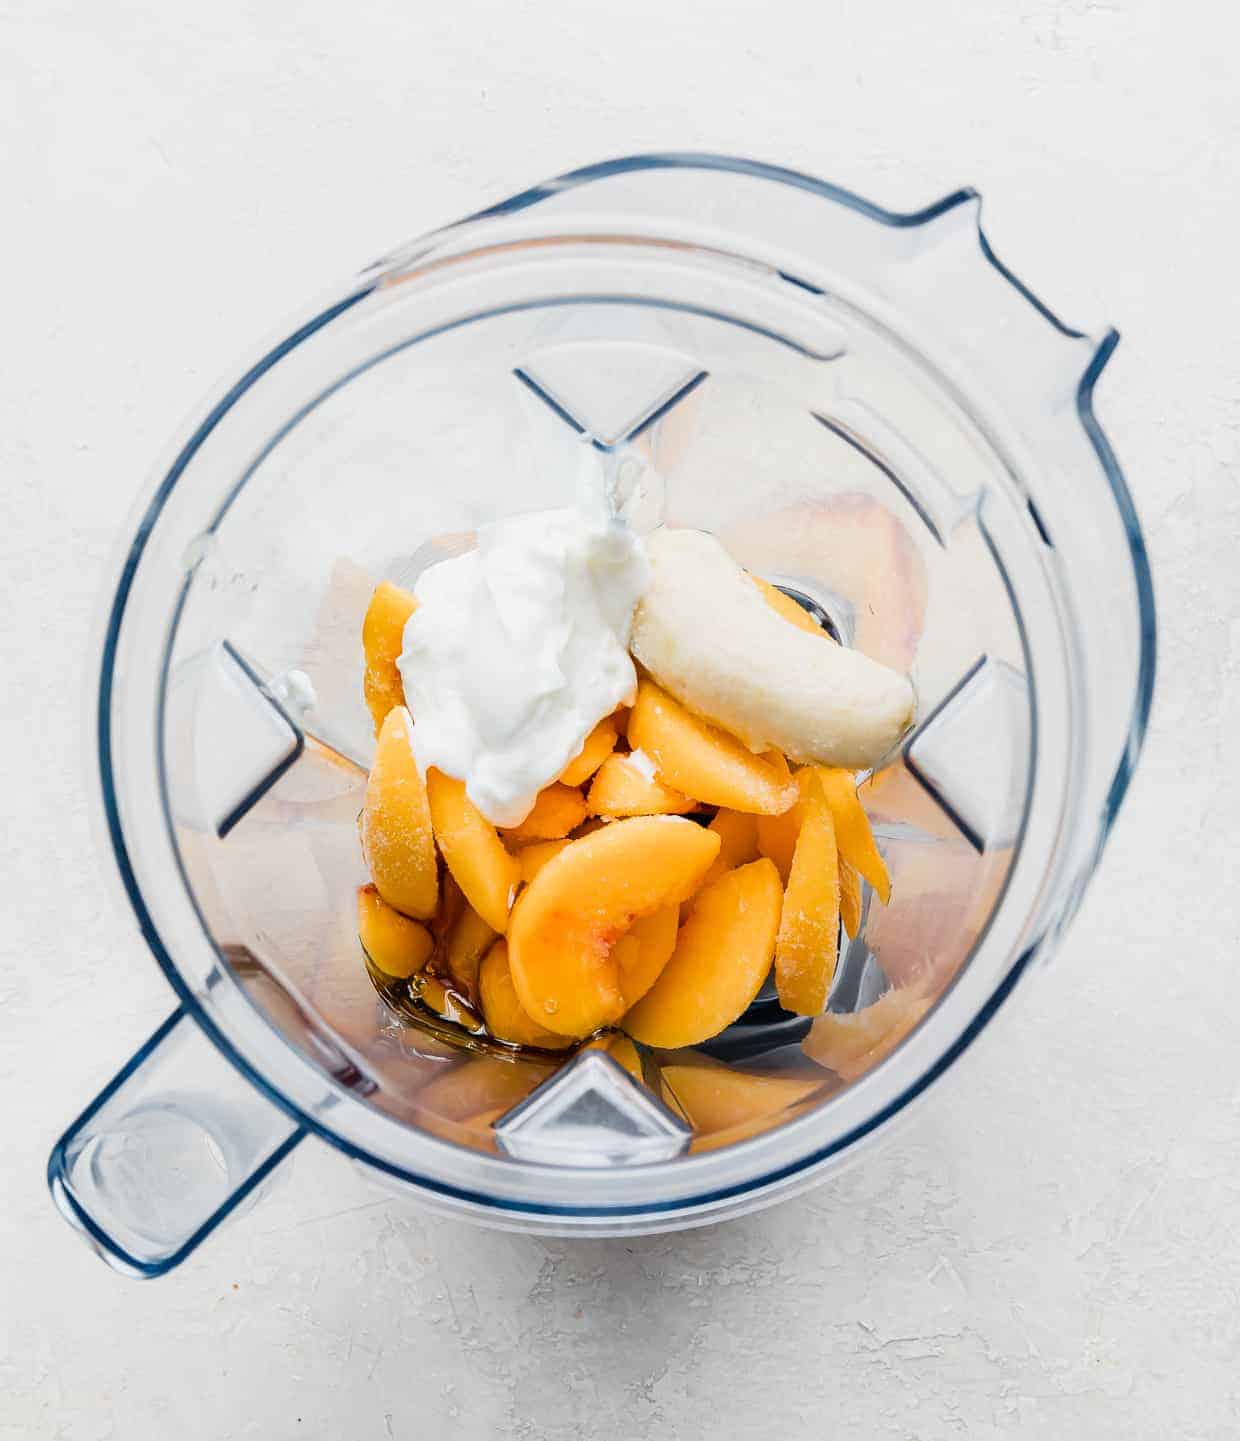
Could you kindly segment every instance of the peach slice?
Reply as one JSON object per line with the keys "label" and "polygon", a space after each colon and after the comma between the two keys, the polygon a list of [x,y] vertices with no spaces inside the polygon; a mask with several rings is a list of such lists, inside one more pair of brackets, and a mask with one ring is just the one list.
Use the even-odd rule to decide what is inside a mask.
{"label": "peach slice", "polygon": [[775,865],[764,857],[731,871],[700,892],[678,938],[675,950],[650,991],[624,1018],[623,1029],[638,1042],[664,1048],[694,1045],[715,1035],[738,1018],[753,1000],[769,971],[779,924],[781,889]]}
{"label": "peach slice", "polygon": [[492,945],[482,962],[479,977],[482,1011],[488,1029],[495,1038],[520,1045],[551,1049],[561,1049],[572,1044],[572,1038],[547,1030],[533,1021],[521,1006],[512,982],[507,943],[501,938]]}
{"label": "peach slice", "polygon": [[[771,1129],[773,1124],[784,1124],[812,1111],[820,1102],[816,1099],[808,1099],[787,1107],[775,1122],[769,1117],[760,1116],[733,1126],[724,1131],[697,1134],[691,1139],[688,1149],[689,1155],[696,1155],[735,1145],[754,1136],[760,1135]],[[826,1077],[826,1083],[830,1084],[832,1078]]]}
{"label": "peach slice", "polygon": [[681,814],[696,809],[697,801],[662,783],[657,775],[651,775],[628,754],[613,754],[604,761],[592,782],[587,797],[588,810],[595,816],[618,817],[640,815]]}
{"label": "peach slice", "polygon": [[774,750],[757,755],[729,734],[694,715],[648,678],[639,682],[638,697],[630,717],[628,732],[631,747],[644,751],[652,759],[663,782],[708,804],[759,814],[780,814],[796,801],[797,793],[783,756]]}
{"label": "peach slice", "polygon": [[471,906],[499,934],[507,929],[509,911],[520,879],[520,864],[505,848],[495,829],[469,800],[463,782],[430,768],[427,774],[426,788],[434,834],[447,866]]}
{"label": "peach slice", "polygon": [[619,972],[619,982],[625,1007],[630,1008],[648,992],[670,958],[676,945],[679,920],[679,905],[667,905],[635,921],[628,931],[616,941],[613,953]]}
{"label": "peach slice", "polygon": [[568,837],[536,842],[521,847],[518,857],[523,882],[529,884],[547,863],[570,843]]}
{"label": "peach slice", "polygon": [[703,1061],[691,1063],[664,1063],[660,1074],[675,1096],[683,1112],[699,1132],[716,1132],[765,1118],[774,1119],[787,1108],[805,1100],[830,1080],[826,1076],[749,1073],[719,1063]]}
{"label": "peach slice", "polygon": [[846,934],[851,938],[857,935],[860,927],[862,903],[860,873],[842,857],[839,861],[840,895],[840,916]]}
{"label": "peach slice", "polygon": [[[720,853],[702,881],[700,889],[711,884],[728,871],[758,858],[757,824],[760,818],[753,815],[720,808],[708,828],[721,837]],[[681,921],[687,918],[694,901],[692,897],[681,906]]]}
{"label": "peach slice", "polygon": [[600,721],[586,738],[581,751],[564,769],[558,779],[562,784],[572,787],[581,786],[595,773],[615,748],[618,734],[614,717],[608,716]]}
{"label": "peach slice", "polygon": [[462,1120],[490,1111],[507,1112],[551,1074],[548,1065],[535,1059],[521,1059],[478,1055],[467,1059],[436,1077],[417,1094],[418,1106],[443,1119]]}
{"label": "peach slice", "polygon": [[461,915],[449,934],[444,951],[444,963],[453,982],[470,1000],[477,1001],[479,993],[478,984],[479,970],[482,958],[495,939],[496,931],[467,903],[463,902]]}
{"label": "peach slice", "polygon": [[441,885],[439,901],[435,914],[430,921],[430,926],[442,948],[460,919],[467,905],[463,894],[451,873],[445,869],[441,876]]}
{"label": "peach slice", "polygon": [[816,770],[808,769],[797,776],[802,785],[802,821],[784,897],[775,954],[775,979],[780,1002],[788,1010],[801,1015],[819,1015],[824,1009],[836,966],[840,909],[840,889],[834,823]]}
{"label": "peach slice", "polygon": [[840,856],[856,869],[871,885],[884,905],[889,903],[891,887],[887,868],[875,844],[868,818],[860,803],[854,774],[847,770],[821,766],[816,768],[827,803],[832,813]]}
{"label": "peach slice", "polygon": [[913,987],[892,988],[870,1006],[851,1014],[826,1014],[816,1018],[802,1043],[804,1053],[819,1064],[833,1070],[846,1082],[856,1079],[890,1052],[917,1026],[930,1006],[931,998]]}
{"label": "peach slice", "polygon": [[800,629],[828,640],[834,639],[813,618],[803,607],[777,587],[759,576],[751,575],[751,579],[761,592],[768,605],[785,619]]}
{"label": "peach slice", "polygon": [[385,903],[373,884],[358,888],[358,931],[361,944],[373,964],[385,975],[401,979],[407,978],[424,967],[434,948],[434,940],[425,926],[408,918]]}
{"label": "peach slice", "polygon": [[408,711],[398,704],[388,712],[380,729],[375,758],[368,778],[360,824],[362,852],[373,882],[384,900],[398,911],[423,920],[435,914],[438,897],[438,872],[427,789],[418,771],[411,745],[412,722]]}
{"label": "peach slice", "polygon": [[377,735],[388,713],[395,707],[405,705],[402,680],[396,663],[403,649],[403,630],[417,603],[412,593],[383,580],[373,592],[363,621],[362,638],[365,661],[363,692]]}
{"label": "peach slice", "polygon": [[622,819],[568,845],[544,867],[518,899],[509,928],[510,961],[515,988],[524,1010],[540,1024],[568,1036],[584,1036],[619,1019],[626,1009],[614,944],[638,919],[690,895],[720,849],[719,838],[688,820],[660,816]]}
{"label": "peach slice", "polygon": [[588,1041],[583,1049],[587,1050],[598,1049],[609,1055],[640,1084],[645,1085],[644,1070],[640,1054],[632,1040],[621,1032],[613,1031]]}
{"label": "peach slice", "polygon": [[760,854],[758,840],[758,817],[750,814],[719,808],[708,829],[721,837],[721,851],[703,881],[703,886],[710,884],[727,871],[758,858]]}
{"label": "peach slice", "polygon": [[802,817],[800,801],[778,816],[757,816],[756,821],[757,839],[759,852],[775,863],[782,879],[786,885],[789,876]]}
{"label": "peach slice", "polygon": [[540,791],[531,811],[519,825],[502,829],[505,840],[519,846],[530,842],[563,838],[585,819],[587,813],[585,799],[581,792],[557,781]]}

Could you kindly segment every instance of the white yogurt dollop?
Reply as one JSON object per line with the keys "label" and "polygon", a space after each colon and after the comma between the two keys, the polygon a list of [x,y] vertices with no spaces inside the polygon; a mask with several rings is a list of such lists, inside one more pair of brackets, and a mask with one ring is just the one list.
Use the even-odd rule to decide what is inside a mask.
{"label": "white yogurt dollop", "polygon": [[399,667],[413,723],[413,751],[423,775],[429,766],[465,781],[470,800],[495,825],[515,826],[529,814],[539,790],[557,778],[599,720],[635,697],[636,673],[627,648],[634,608],[649,584],[650,572],[643,545],[617,510],[611,464],[584,446],[576,507],[529,513],[479,528],[477,550],[430,566],[414,585],[418,607],[406,625]]}

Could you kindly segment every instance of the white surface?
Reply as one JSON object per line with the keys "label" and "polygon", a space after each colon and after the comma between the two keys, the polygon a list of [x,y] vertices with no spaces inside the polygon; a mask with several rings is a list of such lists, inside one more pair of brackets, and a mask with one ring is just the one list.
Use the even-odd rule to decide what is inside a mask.
{"label": "white surface", "polygon": [[[1238,846],[1240,686],[1237,451],[1240,446],[1236,17],[1216,0],[1191,4],[1040,0],[865,4],[541,3],[197,5],[21,1],[0,13],[6,287],[0,367],[0,649],[6,669],[0,1057],[5,1147],[0,1183],[0,1441],[461,1438],[946,1437],[1234,1438],[1240,1413]],[[275,1194],[162,1283],[125,1283],[89,1255],[51,1211],[41,1172],[53,1134],[170,1009],[167,988],[112,914],[92,853],[81,772],[81,666],[104,567],[134,490],[170,430],[241,352],[316,289],[403,238],[578,162],[659,145],[734,150],[800,166],[902,207],[975,182],[998,251],[1071,319],[1114,318],[1126,337],[1102,384],[1098,408],[1126,464],[1152,547],[1162,618],[1160,686],[1151,741],[1122,825],[1061,957],[878,1158],[810,1197],[717,1230],[629,1242],[564,1244],[478,1232],[376,1197],[336,1154],[306,1145]]]}

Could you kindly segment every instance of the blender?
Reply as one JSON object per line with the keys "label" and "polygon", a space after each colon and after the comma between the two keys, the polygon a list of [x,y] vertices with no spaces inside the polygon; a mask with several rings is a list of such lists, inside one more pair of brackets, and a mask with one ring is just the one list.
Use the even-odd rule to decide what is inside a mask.
{"label": "blender", "polygon": [[[111,1266],[136,1277],[166,1273],[249,1198],[307,1135],[322,1138],[382,1182],[449,1214],[512,1229],[589,1236],[668,1230],[733,1216],[816,1183],[873,1139],[956,1060],[1053,947],[1079,904],[1133,774],[1152,697],[1156,627],[1149,564],[1131,498],[1091,402],[1118,335],[1072,329],[1001,263],[984,236],[977,193],[963,189],[916,213],[895,213],[803,174],[729,157],[669,153],[610,161],[549,181],[383,257],[288,327],[212,397],[170,450],[140,504],[107,610],[91,719],[105,842],[137,935],[175,990],[176,1010],[55,1143],[48,1178],[59,1210]],[[691,1054],[643,1053],[634,1075],[600,1044],[559,1063],[498,1048],[425,987],[378,987],[357,939],[355,891],[366,880],[355,829],[375,740],[362,696],[361,616],[378,579],[410,585],[430,563],[470,548],[479,523],[570,502],[576,449],[586,442],[645,478],[662,521],[712,532],[740,564],[785,591],[835,637],[914,678],[918,723],[859,789],[893,882],[890,906],[866,903],[857,935],[843,944],[827,1014],[863,1019],[849,1048],[814,1047],[814,1021],[784,1013],[769,985],[737,1023]]]}

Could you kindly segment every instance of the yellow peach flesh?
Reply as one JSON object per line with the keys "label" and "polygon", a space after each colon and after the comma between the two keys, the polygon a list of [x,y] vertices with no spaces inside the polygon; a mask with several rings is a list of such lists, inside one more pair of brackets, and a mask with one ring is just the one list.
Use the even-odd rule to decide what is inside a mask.
{"label": "yellow peach flesh", "polygon": [[616,943],[635,921],[690,894],[719,851],[719,838],[688,820],[659,816],[622,819],[569,844],[542,869],[518,899],[509,928],[510,962],[517,994],[525,1011],[541,1025],[566,1035],[583,1037],[617,1020],[626,1011],[619,966],[614,953]]}
{"label": "yellow peach flesh", "polygon": [[421,920],[434,915],[438,898],[438,872],[427,789],[416,767],[411,744],[411,717],[402,705],[390,709],[381,726],[374,761],[367,782],[360,827],[363,856],[373,881],[384,900],[397,910]]}
{"label": "yellow peach flesh", "polygon": [[623,1029],[638,1042],[665,1049],[694,1045],[713,1036],[737,1019],[750,1004],[769,972],[779,923],[781,890],[775,865],[764,857],[729,872],[699,893],[678,937],[672,956],[647,994],[624,1018]]}
{"label": "yellow peach flesh", "polygon": [[690,712],[649,679],[642,679],[627,731],[631,748],[642,750],[653,762],[663,783],[705,803],[748,813],[779,814],[795,803],[798,795],[783,756],[773,750],[756,755],[734,737]]}
{"label": "yellow peach flesh", "polygon": [[427,775],[426,789],[434,835],[447,866],[469,903],[495,932],[502,933],[507,929],[509,911],[520,880],[520,864],[505,848],[496,830],[467,797],[464,782],[431,768]]}
{"label": "yellow peach flesh", "polygon": [[397,661],[402,652],[404,627],[416,608],[416,600],[411,593],[384,580],[374,590],[363,621],[362,636],[365,665],[362,694],[371,713],[377,736],[388,713],[395,707],[405,705],[403,687]]}

